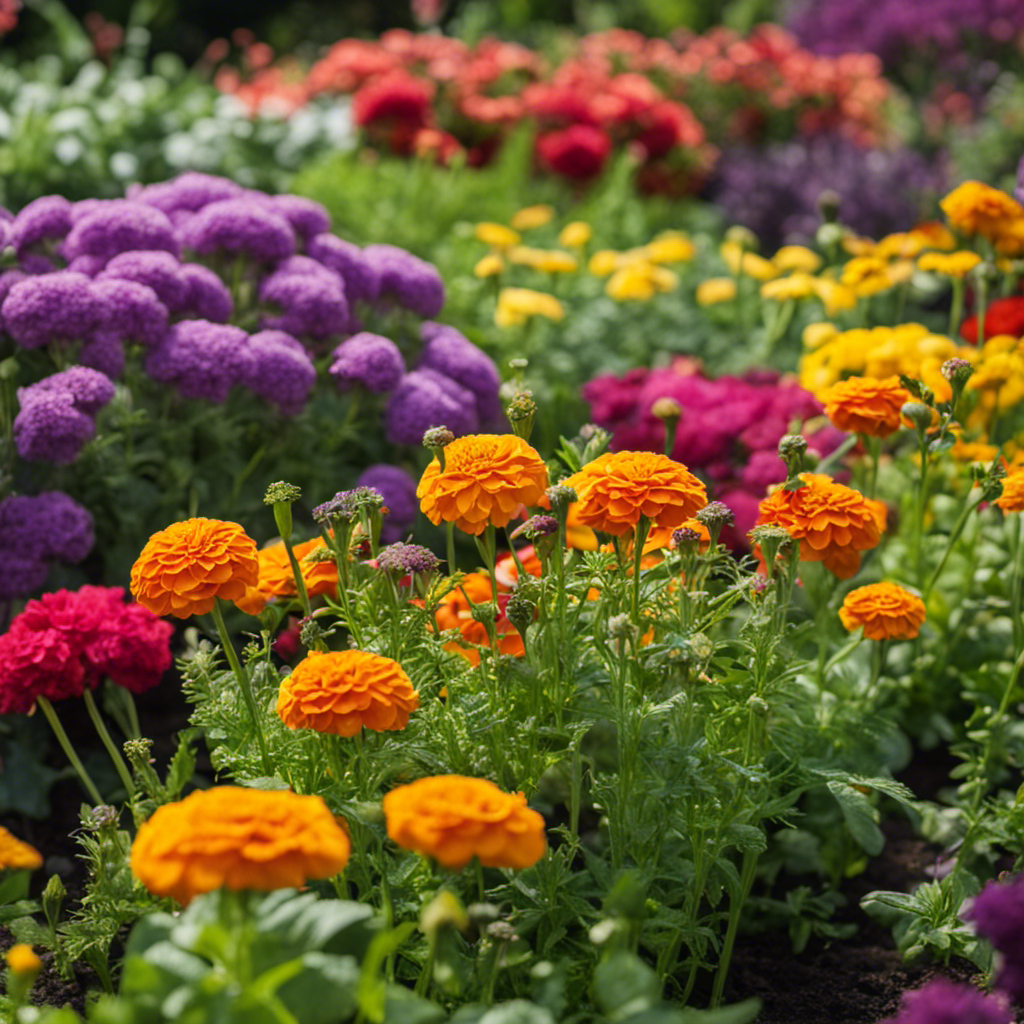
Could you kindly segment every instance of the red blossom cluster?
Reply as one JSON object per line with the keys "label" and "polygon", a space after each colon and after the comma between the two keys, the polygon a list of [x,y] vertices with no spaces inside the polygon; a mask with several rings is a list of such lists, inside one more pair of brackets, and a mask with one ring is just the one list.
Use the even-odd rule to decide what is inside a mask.
{"label": "red blossom cluster", "polygon": [[7,633],[0,636],[0,714],[27,713],[39,696],[53,701],[80,696],[87,689],[95,688],[104,677],[136,694],[155,686],[171,664],[170,640],[174,627],[140,605],[123,603],[124,589],[84,586],[77,591],[60,590],[29,601],[23,611],[14,618]]}
{"label": "red blossom cluster", "polygon": [[351,94],[354,117],[370,146],[399,155],[430,155],[445,163],[458,153],[472,166],[487,164],[511,129],[525,121],[537,125],[536,159],[540,168],[579,182],[598,175],[614,150],[629,147],[641,163],[640,185],[648,191],[681,191],[698,185],[714,161],[716,144],[790,137],[793,125],[804,135],[841,131],[862,144],[877,142],[884,133],[883,105],[888,89],[875,55],[818,56],[802,48],[779,26],[762,25],[746,38],[721,27],[700,36],[681,35],[673,42],[618,29],[582,37],[572,53],[555,67],[524,46],[488,38],[473,47],[446,36],[391,30],[375,41],[342,39],[303,76],[293,61],[271,62],[262,43],[244,48],[248,77],[222,66],[215,81],[255,110],[270,107],[287,112],[322,94]]}

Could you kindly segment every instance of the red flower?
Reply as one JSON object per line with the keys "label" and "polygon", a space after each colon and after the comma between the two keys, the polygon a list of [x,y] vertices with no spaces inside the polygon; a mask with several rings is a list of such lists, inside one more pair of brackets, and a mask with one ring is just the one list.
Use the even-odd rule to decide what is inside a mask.
{"label": "red flower", "polygon": [[397,153],[408,155],[412,152],[417,133],[430,124],[432,115],[431,103],[432,89],[429,84],[403,71],[398,71],[375,79],[362,86],[353,96],[353,116],[358,125],[368,130],[374,140]]}
{"label": "red flower", "polygon": [[[1009,335],[1016,337],[1024,336],[1024,296],[1013,296],[994,300],[988,305],[985,317],[985,330],[984,335],[986,339],[999,335]],[[960,331],[963,338],[972,344],[978,344],[978,316],[972,316],[962,323]]]}
{"label": "red flower", "polygon": [[599,129],[581,124],[577,124],[563,130],[547,133],[537,138],[537,151],[542,163],[555,172],[573,180],[580,181],[589,179],[600,173],[611,151],[611,141],[607,134]]}
{"label": "red flower", "polygon": [[105,675],[136,694],[156,685],[171,663],[169,643],[174,628],[141,606],[123,604],[124,589],[85,586],[76,592],[61,590],[29,602],[0,639],[0,713],[27,713],[40,695],[52,701],[81,696],[86,688],[94,688]]}

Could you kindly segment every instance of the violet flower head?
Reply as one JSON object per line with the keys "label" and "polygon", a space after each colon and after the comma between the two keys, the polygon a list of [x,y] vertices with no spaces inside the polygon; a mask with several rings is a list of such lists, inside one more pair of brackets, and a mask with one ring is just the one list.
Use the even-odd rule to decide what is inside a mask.
{"label": "violet flower head", "polygon": [[362,301],[372,302],[379,296],[381,281],[380,274],[373,262],[359,246],[328,233],[315,236],[307,245],[308,255],[340,276],[344,282],[346,295],[351,303]]}
{"label": "violet flower head", "polygon": [[288,222],[297,236],[306,242],[319,235],[330,231],[330,215],[323,205],[311,199],[293,194],[270,195],[262,202],[270,209]]}
{"label": "violet flower head", "polygon": [[370,465],[358,478],[357,485],[374,488],[382,494],[389,511],[382,524],[381,539],[384,543],[392,543],[399,540],[411,530],[415,523],[419,507],[416,495],[417,482],[409,473],[397,466],[385,463]]}
{"label": "violet flower head", "polygon": [[97,276],[97,280],[115,279],[135,282],[150,287],[169,311],[174,312],[183,307],[188,291],[188,283],[181,278],[182,265],[176,257],[166,252],[150,251],[132,251],[119,254],[109,261],[104,270]]}
{"label": "violet flower head", "polygon": [[436,316],[442,309],[445,299],[444,283],[436,267],[403,249],[388,244],[373,244],[364,249],[365,258],[376,268],[380,276],[380,287],[377,301],[391,301],[416,314],[430,318]]}
{"label": "violet flower head", "polygon": [[91,417],[95,417],[99,410],[111,401],[115,393],[115,387],[108,377],[93,369],[82,366],[74,366],[44,378],[33,384],[19,390],[19,401],[23,405],[39,393],[67,391],[71,394],[76,409]]}
{"label": "violet flower head", "polygon": [[1006,882],[990,881],[973,901],[963,917],[973,922],[978,933],[988,940],[1004,958],[995,982],[996,987],[1006,992],[1014,1003],[1024,1002],[1024,875],[1017,875]]}
{"label": "violet flower head", "polygon": [[349,320],[349,309],[342,282],[336,275],[280,272],[269,274],[260,287],[260,301],[279,309],[278,315],[268,315],[263,318],[263,327],[284,331],[293,335],[321,339],[346,332]]}
{"label": "violet flower head", "polygon": [[341,518],[351,522],[360,516],[362,510],[373,512],[381,509],[387,505],[384,495],[372,486],[357,485],[354,489],[337,492],[332,499],[313,508],[311,515],[317,522],[324,523],[328,522],[333,518]]}
{"label": "violet flower head", "polygon": [[19,389],[21,408],[13,423],[13,435],[19,455],[28,460],[64,464],[72,462],[85,444],[95,433],[95,425],[92,418],[75,407],[74,395],[68,390],[47,391],[43,390],[32,391],[28,398],[22,397],[28,389]]}
{"label": "violet flower head", "polygon": [[115,336],[108,335],[98,330],[82,347],[78,354],[78,360],[81,365],[97,370],[113,380],[118,378],[123,373],[126,363],[126,357],[123,342]]}
{"label": "violet flower head", "polygon": [[295,253],[295,235],[289,223],[283,217],[247,199],[238,198],[214,202],[204,207],[180,228],[182,242],[188,248],[203,256],[221,253],[231,256],[244,256],[258,263],[270,264],[285,259]]}
{"label": "violet flower head", "polygon": [[71,203],[61,195],[48,195],[39,198],[26,205],[18,214],[11,225],[10,240],[19,259],[33,247],[44,242],[63,239],[71,229]]}
{"label": "violet flower head", "polygon": [[394,390],[407,369],[400,350],[390,339],[364,331],[341,343],[333,352],[334,359],[329,371],[343,391],[357,385],[375,393],[382,393]]}
{"label": "violet flower head", "polygon": [[497,366],[487,355],[454,327],[434,322],[426,322],[421,325],[420,334],[426,344],[421,354],[419,367],[425,369],[432,369],[454,380],[475,395],[478,420],[483,427],[501,420],[502,411],[499,395],[501,380]]}
{"label": "violet flower head", "polygon": [[86,338],[98,324],[101,313],[101,304],[93,292],[91,280],[85,275],[70,271],[62,271],[51,274],[28,277],[14,284],[8,293],[1,310],[5,329],[15,341],[26,348],[42,347],[52,342]]}
{"label": "violet flower head", "polygon": [[218,275],[202,264],[186,263],[181,265],[179,277],[186,287],[185,297],[176,311],[188,313],[200,319],[222,323],[229,321],[234,311],[234,304],[230,291]]}
{"label": "violet flower head", "polygon": [[171,180],[149,185],[137,190],[131,197],[136,201],[155,207],[169,216],[181,212],[193,213],[214,202],[238,198],[244,195],[245,189],[230,179],[200,172],[190,171],[181,174]]}
{"label": "violet flower head", "polygon": [[957,983],[941,977],[933,980],[921,988],[904,994],[899,1013],[880,1024],[1013,1024],[1014,1017],[1009,1005],[997,996],[988,995],[970,985]]}
{"label": "violet flower head", "polygon": [[150,286],[130,280],[100,278],[93,286],[93,292],[101,301],[101,318],[96,334],[110,341],[133,341],[148,347],[154,346],[161,341],[168,328],[168,310]]}
{"label": "violet flower head", "polygon": [[156,380],[174,384],[184,397],[220,402],[225,401],[233,386],[253,380],[255,358],[249,347],[248,334],[238,327],[198,320],[175,323],[160,343],[149,352],[145,364],[145,371]]}
{"label": "violet flower head", "polygon": [[75,258],[70,261],[66,269],[75,272],[81,273],[91,278],[95,278],[106,266],[107,262],[106,258],[92,255],[83,255]]}
{"label": "violet flower head", "polygon": [[117,200],[94,209],[77,219],[64,244],[64,256],[69,260],[88,255],[109,259],[121,253],[139,250],[152,250],[165,251],[177,256],[179,249],[172,223],[164,213],[148,205],[130,200]]}
{"label": "violet flower head", "polygon": [[400,576],[415,573],[427,573],[435,571],[440,563],[436,555],[424,546],[399,542],[390,544],[379,551],[377,558],[377,567],[382,571],[395,573]]}
{"label": "violet flower head", "polygon": [[47,491],[28,499],[32,503],[30,509],[35,528],[45,539],[44,553],[48,556],[72,563],[80,562],[92,549],[95,539],[93,518],[86,508],[62,491]]}
{"label": "violet flower head", "polygon": [[295,415],[303,408],[316,382],[316,368],[305,348],[298,340],[281,331],[265,331],[252,335],[249,339],[249,346],[254,358],[251,376],[248,383],[254,393],[278,407],[283,415]]}
{"label": "violet flower head", "polygon": [[404,376],[391,396],[386,412],[387,436],[392,443],[419,445],[426,430],[433,426],[444,424],[458,437],[478,430],[475,396],[456,382],[432,370],[416,370]]}

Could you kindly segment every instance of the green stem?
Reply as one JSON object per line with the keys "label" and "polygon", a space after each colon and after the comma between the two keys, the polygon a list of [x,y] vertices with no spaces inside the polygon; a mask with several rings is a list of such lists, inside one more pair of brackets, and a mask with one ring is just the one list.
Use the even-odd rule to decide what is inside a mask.
{"label": "green stem", "polygon": [[753,882],[758,861],[758,853],[749,850],[744,853],[740,882],[740,888],[735,898],[730,901],[729,920],[717,971],[715,976],[710,1004],[711,1008],[717,1007],[721,1001],[735,941],[738,931],[742,909]]}
{"label": "green stem", "polygon": [[284,544],[292,571],[301,605],[307,618],[311,613],[311,606],[305,581],[298,562],[295,556],[291,542],[282,536],[282,540]]}
{"label": "green stem", "polygon": [[46,697],[37,697],[36,702],[43,712],[67,758],[75,769],[84,787],[95,805],[100,805],[104,802],[97,788],[80,760],[58,718],[54,708]]}
{"label": "green stem", "polygon": [[449,521],[446,525],[446,545],[448,568],[448,574],[451,575],[455,573],[457,567],[456,562],[454,535],[454,524]]}
{"label": "green stem", "polygon": [[948,336],[955,339],[958,335],[963,315],[965,282],[962,278],[955,278],[952,282],[952,298],[948,331]]}
{"label": "green stem", "polygon": [[[973,500],[976,492],[972,490],[967,499],[959,517],[950,534],[947,546],[938,564],[926,584],[922,589],[922,597],[926,600],[938,579],[956,543],[966,524],[971,512],[977,507],[981,499]],[[980,495],[980,490],[976,493]]]}
{"label": "green stem", "polygon": [[258,745],[260,749],[264,773],[270,778],[273,774],[272,768],[263,731],[249,679],[239,660],[224,620],[219,597],[216,598],[212,610],[213,617],[226,655],[244,697],[255,731]]}
{"label": "green stem", "polygon": [[126,790],[129,802],[133,799],[135,790],[132,777],[117,747],[114,743],[104,722],[90,690],[86,689],[82,695],[89,715],[97,732],[111,759]]}
{"label": "green stem", "polygon": [[641,624],[639,612],[640,608],[640,597],[641,567],[644,545],[648,535],[651,523],[647,517],[642,515],[637,524],[634,539],[633,566],[632,613],[633,622],[639,630]]}

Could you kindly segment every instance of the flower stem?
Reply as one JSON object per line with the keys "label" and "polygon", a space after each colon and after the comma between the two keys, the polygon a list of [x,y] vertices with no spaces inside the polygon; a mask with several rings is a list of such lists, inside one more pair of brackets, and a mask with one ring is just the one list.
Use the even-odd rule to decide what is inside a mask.
{"label": "flower stem", "polygon": [[129,801],[133,800],[135,789],[134,784],[130,773],[117,747],[114,743],[104,722],[90,690],[86,689],[83,694],[84,701],[89,715],[103,744],[107,750],[122,782],[126,789]]}
{"label": "flower stem", "polygon": [[104,802],[98,790],[75,751],[52,705],[47,698],[39,696],[36,700],[48,721],[59,743],[68,759],[77,772],[84,787],[95,805],[100,805]]}
{"label": "flower stem", "polygon": [[648,535],[651,523],[646,516],[641,515],[636,527],[634,541],[633,564],[632,617],[635,625],[639,628],[641,625],[639,613],[640,605],[640,594],[641,566],[644,546]]}

